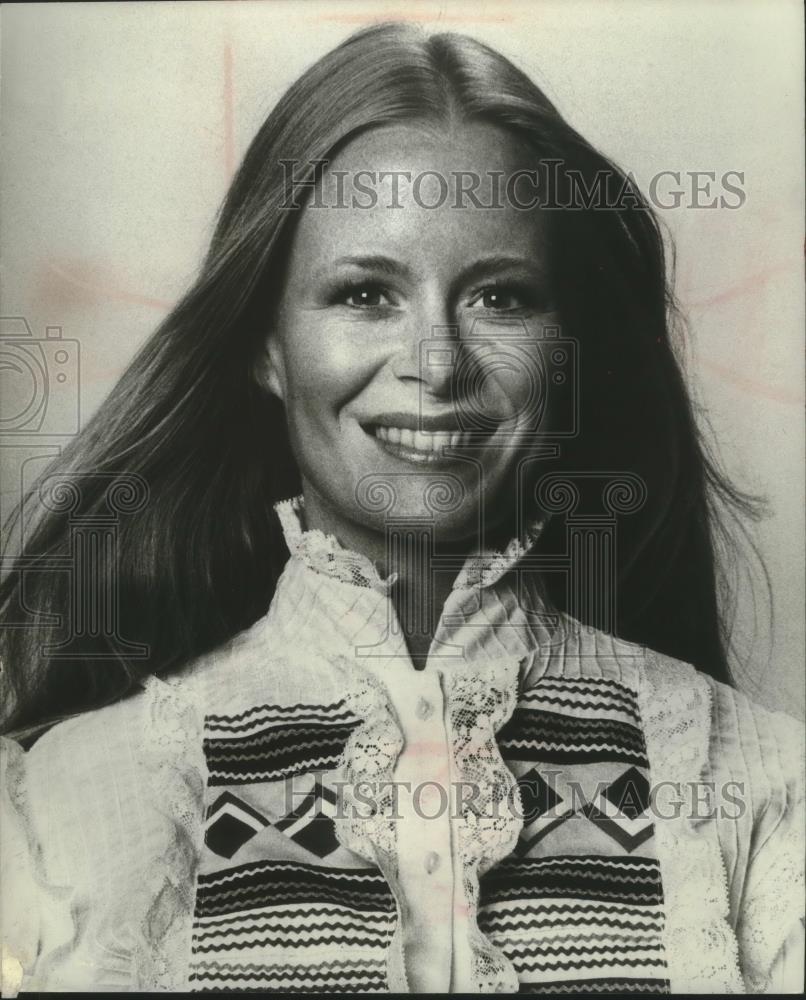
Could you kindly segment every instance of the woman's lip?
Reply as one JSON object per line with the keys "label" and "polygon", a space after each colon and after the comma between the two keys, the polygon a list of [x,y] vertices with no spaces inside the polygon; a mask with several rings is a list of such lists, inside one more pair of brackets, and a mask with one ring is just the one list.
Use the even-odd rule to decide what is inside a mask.
{"label": "woman's lip", "polygon": [[445,449],[461,448],[465,435],[441,433],[427,434],[400,428],[376,427],[364,429],[368,436],[372,437],[378,446],[394,457],[418,465],[430,465],[452,463],[457,461],[456,455],[445,455]]}
{"label": "woman's lip", "polygon": [[406,413],[406,412],[395,411],[380,414],[365,422],[365,428],[374,428],[380,426],[391,427],[426,432],[460,432],[462,428],[455,412],[451,411],[443,414]]}
{"label": "woman's lip", "polygon": [[373,428],[373,434],[377,439],[401,445],[407,448],[423,452],[440,451],[446,447],[458,447],[468,444],[470,440],[470,435],[459,431],[449,432],[444,431],[434,432],[426,432],[393,426],[380,425]]}
{"label": "woman's lip", "polygon": [[394,457],[418,465],[430,465],[452,463],[458,460],[453,456],[447,456],[437,451],[424,452],[409,448],[398,443],[383,440],[379,438],[374,438],[378,446]]}

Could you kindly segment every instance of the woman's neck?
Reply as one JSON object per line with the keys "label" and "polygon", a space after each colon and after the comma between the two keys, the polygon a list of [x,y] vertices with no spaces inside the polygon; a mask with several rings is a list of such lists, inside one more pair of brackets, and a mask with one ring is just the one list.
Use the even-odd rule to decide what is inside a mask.
{"label": "woman's neck", "polygon": [[[440,540],[435,552],[433,539],[418,533],[416,524],[392,535],[338,515],[309,484],[304,483],[304,526],[335,536],[341,545],[368,558],[383,578],[395,573],[396,581],[390,590],[390,597],[415,668],[423,668],[445,604],[453,588],[454,581],[466,558],[481,551],[478,537],[471,537],[449,542]],[[500,523],[494,538],[499,542],[507,528]],[[514,530],[505,538],[503,545],[514,535]],[[490,548],[491,540],[484,546]]]}

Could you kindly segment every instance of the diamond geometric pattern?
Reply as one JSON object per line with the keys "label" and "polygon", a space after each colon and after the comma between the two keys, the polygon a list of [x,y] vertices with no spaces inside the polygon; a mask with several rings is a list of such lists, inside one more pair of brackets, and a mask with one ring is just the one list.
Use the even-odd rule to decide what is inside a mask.
{"label": "diamond geometric pattern", "polygon": [[624,852],[632,853],[652,837],[647,757],[635,694],[622,685],[599,679],[565,679],[561,684],[547,676],[523,694],[513,714],[496,736],[503,756],[519,785],[525,821],[515,853],[519,857],[531,856],[538,848],[541,855],[586,852],[608,855]]}
{"label": "diamond geometric pattern", "polygon": [[529,824],[553,808],[560,801],[560,796],[546,783],[537,770],[533,768],[519,778],[517,783],[520,790],[525,823]]}
{"label": "diamond geometric pattern", "polygon": [[242,800],[229,792],[223,792],[208,809],[205,833],[205,843],[209,849],[221,857],[230,858],[249,840],[268,824],[268,820]]}
{"label": "diamond geometric pattern", "polygon": [[284,817],[274,823],[275,827],[283,832],[301,846],[322,858],[336,851],[340,847],[336,837],[333,817],[337,808],[337,795],[324,785],[320,773],[313,776],[313,787],[303,799],[299,806]]}
{"label": "diamond geometric pattern", "polygon": [[636,768],[629,768],[609,783],[597,782],[588,799],[584,785],[563,779],[559,772],[546,772],[552,782],[547,781],[537,768],[532,767],[518,779],[524,815],[524,826],[515,853],[522,857],[531,853],[543,839],[569,821],[574,820],[574,839],[578,842],[585,832],[579,829],[579,821],[589,821],[623,850],[632,853],[653,835],[653,822],[649,813],[649,784],[644,774]]}
{"label": "diamond geometric pattern", "polygon": [[618,779],[610,784],[603,793],[608,800],[624,815],[631,820],[635,819],[649,808],[650,800],[650,794],[649,784],[645,776],[635,768],[631,768]]}
{"label": "diamond geometric pattern", "polygon": [[232,792],[224,791],[209,808],[205,834],[205,845],[220,857],[231,859],[249,840],[270,824],[308,851],[323,859],[339,849],[333,819],[337,804],[336,794],[324,785],[321,774],[307,776],[310,786],[299,805],[280,819],[271,821]]}

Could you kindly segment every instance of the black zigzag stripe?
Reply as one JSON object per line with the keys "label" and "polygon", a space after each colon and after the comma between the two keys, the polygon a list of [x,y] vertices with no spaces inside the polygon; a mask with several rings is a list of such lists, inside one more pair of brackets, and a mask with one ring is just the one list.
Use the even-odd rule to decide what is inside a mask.
{"label": "black zigzag stripe", "polygon": [[590,979],[555,982],[522,982],[519,987],[520,994],[572,995],[583,994],[616,995],[625,993],[657,995],[665,995],[671,992],[668,980],[640,978],[633,979],[617,978],[605,978],[601,979]]}
{"label": "black zigzag stripe", "polygon": [[376,973],[363,973],[350,977],[345,975],[336,981],[327,978],[315,979],[311,978],[296,986],[299,977],[292,981],[296,985],[292,986],[263,978],[255,974],[243,977],[238,975],[189,977],[189,982],[198,982],[207,981],[208,985],[197,991],[208,992],[219,990],[246,992],[289,993],[351,993],[386,992],[386,976],[384,972]]}
{"label": "black zigzag stripe", "polygon": [[539,694],[545,689],[554,690],[559,690],[565,693],[574,693],[578,692],[582,695],[589,695],[601,698],[607,698],[629,706],[637,710],[638,704],[636,696],[630,688],[616,681],[604,678],[577,678],[544,676],[539,679],[536,684],[525,692],[527,696],[535,692]]}
{"label": "black zigzag stripe", "polygon": [[296,915],[305,917],[304,921],[295,925],[283,922],[283,918],[279,916],[269,920],[247,914],[239,914],[198,925],[194,935],[196,941],[213,940],[247,934],[256,935],[263,934],[293,933],[303,926],[305,934],[310,934],[313,930],[352,933],[361,933],[384,937],[393,929],[394,922],[388,915],[378,911],[360,914],[350,913],[350,919],[311,920],[310,909],[306,908],[304,912],[299,910]]}
{"label": "black zigzag stripe", "polygon": [[[342,699],[337,702],[327,705],[303,703],[297,703],[290,705],[280,705],[268,703],[252,707],[234,715],[222,715],[210,713],[205,716],[205,723],[214,726],[235,726],[243,724],[251,726],[255,724],[254,718],[263,715],[275,719],[289,721],[293,717],[305,715],[320,715],[325,719],[331,717],[344,708],[346,701]],[[343,715],[352,715],[345,711]]]}
{"label": "black zigzag stripe", "polygon": [[233,785],[240,785],[258,782],[278,781],[312,773],[331,770],[338,766],[341,758],[341,754],[333,754],[320,757],[311,757],[302,764],[294,763],[285,769],[253,770],[246,773],[224,768],[210,771],[208,785],[212,786]]}
{"label": "black zigzag stripe", "polygon": [[218,944],[198,944],[193,947],[193,954],[229,952],[260,947],[290,948],[294,949],[336,945],[373,948],[385,950],[394,930],[393,926],[380,938],[362,935],[354,930],[348,930],[341,934],[312,935],[308,930],[301,930],[299,938],[274,934],[263,938],[253,938],[241,941],[224,941]]}
{"label": "black zigzag stripe", "polygon": [[[260,920],[283,920],[288,916],[303,917],[308,925],[320,923],[326,925],[329,921],[334,924],[339,919],[350,921],[356,919],[362,922],[371,918],[364,914],[357,916],[351,911],[332,905],[328,906],[320,905],[316,906],[306,906],[304,910],[299,910],[293,906],[289,907],[271,906],[266,914],[257,913],[247,917],[242,915],[215,917],[206,917],[203,923],[198,924],[200,931],[233,925],[255,927]],[[383,920],[384,916],[383,911],[378,911],[377,918]],[[313,918],[326,917],[325,921],[318,921]]]}
{"label": "black zigzag stripe", "polygon": [[356,721],[345,724],[316,724],[276,726],[243,739],[204,739],[204,748],[211,784],[237,783],[284,778],[316,770],[323,770],[334,767],[338,764],[350,734],[360,724]]}
{"label": "black zigzag stripe", "polygon": [[[323,994],[330,995],[376,993],[383,993],[388,992],[385,977],[379,976],[357,982],[349,982],[341,984],[321,984],[317,986],[283,986],[275,987],[262,985],[256,986],[240,985],[227,987],[228,992],[250,993],[287,995],[292,994]],[[215,986],[195,987],[190,992],[202,994],[218,994],[222,992],[221,987]]]}
{"label": "black zigzag stripe", "polygon": [[[599,888],[585,887],[584,893],[563,884],[556,886],[544,886],[539,890],[533,890],[533,894],[545,899],[559,899],[571,896],[603,902],[625,902],[635,905],[657,905],[659,901],[659,892],[629,891],[603,887]],[[528,894],[520,887],[505,887],[497,886],[487,891],[484,905],[524,898]]]}
{"label": "black zigzag stripe", "polygon": [[[589,934],[585,939],[585,944],[573,945],[565,941],[557,943],[508,943],[507,956],[513,961],[542,959],[548,961],[557,956],[578,956],[580,967],[601,965],[600,957],[607,957],[613,955],[633,955],[635,961],[639,961],[638,954],[646,952],[664,953],[664,947],[659,937],[655,935],[651,940],[643,939],[629,940],[625,944],[616,941],[593,943]],[[642,956],[641,960],[654,964],[665,965],[665,959],[654,957],[647,958]]]}
{"label": "black zigzag stripe", "polygon": [[[572,697],[562,696],[559,692],[540,691],[539,698],[525,699],[526,703],[522,704],[522,708],[531,708],[530,701],[539,701],[543,706],[550,705],[552,711],[555,706],[560,706],[559,714],[565,708],[576,709],[599,710],[619,713],[627,716],[636,723],[640,723],[640,715],[636,710],[622,702],[586,699],[579,697]],[[533,708],[531,710],[541,710]]]}
{"label": "black zigzag stripe", "polygon": [[326,725],[330,724],[339,725],[355,724],[361,720],[351,712],[346,710],[339,711],[324,709],[320,711],[302,713],[294,715],[281,712],[256,716],[243,723],[227,725],[210,722],[208,716],[205,721],[205,730],[210,738],[227,739],[247,738],[269,728],[286,725]]}
{"label": "black zigzag stripe", "polygon": [[538,857],[521,859],[507,858],[499,863],[499,867],[512,868],[518,870],[548,871],[554,869],[572,867],[577,870],[592,871],[606,871],[650,874],[659,875],[659,862],[655,858],[636,855],[610,856],[566,854],[542,858]]}
{"label": "black zigzag stripe", "polygon": [[[518,974],[530,972],[557,972],[582,971],[588,965],[594,966],[593,962],[587,963],[578,959],[566,962],[560,961],[549,961],[541,962],[536,960],[528,961],[521,959],[515,958],[513,963]],[[617,959],[612,963],[622,967],[633,969],[651,967],[665,968],[665,960],[648,960],[641,958],[630,959],[625,956]]]}
{"label": "black zigzag stripe", "polygon": [[340,905],[359,911],[378,910],[388,913],[396,912],[394,898],[388,884],[377,869],[335,869],[294,863],[266,861],[257,865],[237,866],[223,875],[199,877],[196,898],[196,917],[202,917],[282,904],[327,903]]}
{"label": "black zigzag stripe", "polygon": [[198,886],[203,889],[234,882],[269,875],[275,876],[282,872],[294,873],[301,879],[307,877],[315,882],[322,878],[374,886],[385,886],[386,882],[378,868],[340,868],[328,867],[295,861],[266,859],[258,861],[241,863],[225,870],[198,877]]}
{"label": "black zigzag stripe", "polygon": [[[650,859],[631,870],[625,869],[622,857],[595,860],[569,857],[558,867],[551,858],[550,863],[525,864],[518,859],[506,859],[480,878],[480,908],[492,902],[511,900],[527,901],[541,898],[572,897],[590,900],[604,900],[658,904],[662,902],[662,895],[659,865]],[[610,861],[611,865],[602,865],[601,861]]]}
{"label": "black zigzag stripe", "polygon": [[350,985],[358,991],[370,983],[385,984],[385,960],[356,960],[326,961],[307,964],[274,964],[198,962],[188,978],[190,982],[246,983],[252,982],[271,988],[272,984],[279,989],[283,980],[290,980],[297,986],[315,987],[333,989]]}
{"label": "black zigzag stripe", "polygon": [[[290,724],[276,725],[245,736],[221,736],[209,737],[204,740],[205,745],[212,751],[247,753],[262,747],[264,752],[269,753],[278,750],[276,744],[280,746],[290,738],[309,739],[321,738],[322,734],[329,736],[329,730],[345,729],[348,733],[355,727],[356,719],[338,720],[328,720],[324,722],[304,720]],[[321,733],[316,732],[317,728],[322,729]]]}
{"label": "black zigzag stripe", "polygon": [[647,767],[646,750],[641,730],[628,723],[608,720],[585,719],[539,710],[517,708],[510,719],[497,734],[497,742],[505,760],[523,760],[552,763],[616,761]]}
{"label": "black zigzag stripe", "polygon": [[[587,873],[569,869],[550,872],[533,873],[529,881],[530,887],[534,890],[553,887],[560,889],[567,886],[570,895],[572,888],[606,888],[618,889],[623,886],[628,891],[650,891],[659,885],[658,880],[643,878],[637,875],[594,873]],[[498,886],[512,885],[515,889],[521,883],[518,879],[513,880],[504,876],[500,876],[493,881]]]}
{"label": "black zigzag stripe", "polygon": [[479,918],[479,926],[483,932],[499,936],[507,936],[513,932],[533,931],[549,928],[556,930],[557,926],[568,927],[588,927],[596,924],[607,927],[608,932],[621,930],[645,936],[660,933],[663,928],[663,922],[659,919],[655,922],[637,920],[631,921],[610,917],[603,920],[601,916],[584,918],[568,919],[569,918],[539,920],[535,919],[515,921],[505,920],[500,914],[492,913]]}
{"label": "black zigzag stripe", "polygon": [[315,756],[332,752],[337,748],[343,746],[352,729],[347,729],[344,733],[336,731],[328,731],[323,728],[322,732],[316,733],[309,731],[294,737],[290,734],[271,734],[271,741],[262,745],[240,745],[235,741],[228,741],[229,745],[205,746],[209,763],[225,763],[228,767],[243,761],[247,767],[260,764],[265,769],[271,768],[275,763],[282,768],[294,763],[300,758],[308,756],[304,751],[312,750]]}
{"label": "black zigzag stripe", "polygon": [[347,958],[323,960],[315,963],[276,963],[269,965],[252,962],[244,963],[240,962],[200,961],[194,965],[198,975],[209,973],[215,976],[260,974],[269,979],[278,979],[284,976],[299,976],[314,979],[329,976],[335,977],[349,975],[361,974],[365,971],[371,973],[378,970],[382,963],[380,959],[366,959]]}
{"label": "black zigzag stripe", "polygon": [[505,761],[526,761],[537,764],[585,764],[618,762],[644,768],[648,766],[645,754],[634,752],[612,744],[606,744],[591,746],[586,749],[557,742],[545,742],[534,740],[502,744],[500,748]]}
{"label": "black zigzag stripe", "polygon": [[574,914],[583,914],[581,918],[590,917],[592,922],[613,913],[626,916],[650,920],[662,920],[662,915],[650,913],[645,906],[633,906],[620,903],[616,904],[578,901],[554,903],[543,901],[531,900],[512,903],[503,910],[495,910],[488,915],[490,919],[517,917],[552,914],[552,921],[555,926],[564,922],[567,915]]}
{"label": "black zigzag stripe", "polygon": [[535,709],[519,707],[505,726],[499,731],[499,735],[521,734],[536,735],[547,732],[554,736],[563,736],[567,739],[581,739],[589,741],[593,737],[600,741],[605,739],[612,742],[619,742],[632,749],[643,749],[643,736],[641,730],[630,723],[603,718],[592,719],[553,712],[543,709]]}
{"label": "black zigzag stripe", "polygon": [[301,905],[326,899],[334,903],[360,912],[375,911],[378,907],[377,901],[359,893],[342,890],[333,887],[317,888],[301,886],[293,886],[281,892],[275,888],[263,890],[245,890],[224,894],[219,898],[206,904],[204,910],[197,910],[196,916],[217,915],[267,907],[273,904],[294,905]]}
{"label": "black zigzag stripe", "polygon": [[549,863],[526,865],[515,868],[514,859],[506,859],[507,865],[502,874],[507,873],[511,864],[518,878],[527,871],[535,878],[560,878],[564,876],[587,878],[594,880],[609,880],[620,883],[633,884],[645,883],[652,884],[660,880],[658,864],[649,863],[645,865],[630,867],[619,864],[608,865],[586,862],[577,864],[572,856],[558,864],[556,859],[547,859],[525,858],[524,861],[545,861]]}

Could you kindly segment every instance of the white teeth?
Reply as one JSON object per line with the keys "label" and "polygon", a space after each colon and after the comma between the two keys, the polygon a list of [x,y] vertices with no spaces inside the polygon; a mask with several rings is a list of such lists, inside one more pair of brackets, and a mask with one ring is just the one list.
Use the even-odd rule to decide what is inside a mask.
{"label": "white teeth", "polygon": [[467,436],[461,432],[448,432],[444,431],[432,432],[413,431],[409,429],[384,426],[378,425],[375,429],[375,436],[380,440],[399,445],[408,449],[428,454],[440,454],[443,448],[456,448],[466,443]]}

